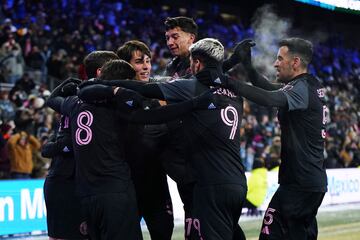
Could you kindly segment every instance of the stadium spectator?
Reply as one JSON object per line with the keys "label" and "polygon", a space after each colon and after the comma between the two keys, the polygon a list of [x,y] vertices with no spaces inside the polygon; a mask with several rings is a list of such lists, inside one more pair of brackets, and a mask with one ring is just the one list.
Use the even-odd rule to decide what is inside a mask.
{"label": "stadium spectator", "polygon": [[15,119],[15,112],[16,106],[10,101],[9,97],[9,93],[6,91],[0,91],[0,111],[1,121],[5,123],[7,122]]}
{"label": "stadium spectator", "polygon": [[44,185],[44,192],[45,202],[47,209],[47,227],[50,240],[63,239],[82,239],[86,238],[80,233],[80,226],[83,221],[82,210],[79,197],[77,196],[75,191],[76,187],[75,178],[75,162],[71,137],[71,131],[69,127],[69,118],[62,115],[59,130],[55,135],[50,136],[50,138],[42,147],[42,156],[45,157],[52,158],[51,164]]}
{"label": "stadium spectator", "polygon": [[0,125],[0,179],[6,179],[10,178],[10,162],[8,150],[7,142],[11,135],[12,129],[11,125],[7,124],[8,123],[4,123]]}
{"label": "stadium spectator", "polygon": [[20,44],[16,41],[13,34],[10,34],[7,42],[3,43],[0,50],[0,58],[2,73],[5,77],[5,81],[9,83],[15,84],[17,80],[21,78],[24,72],[25,65]]}
{"label": "stadium spectator", "polygon": [[32,156],[34,150],[39,150],[41,146],[40,142],[33,136],[28,134],[23,131],[15,134],[10,137],[8,141],[8,148],[10,163],[10,172],[11,178],[16,179],[30,179],[30,175],[33,169],[33,154]]}

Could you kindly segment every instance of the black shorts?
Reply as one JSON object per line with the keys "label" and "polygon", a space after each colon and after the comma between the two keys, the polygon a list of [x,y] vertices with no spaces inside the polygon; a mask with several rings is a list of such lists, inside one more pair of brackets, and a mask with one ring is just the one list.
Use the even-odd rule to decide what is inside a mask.
{"label": "black shorts", "polygon": [[137,178],[133,178],[135,185],[139,214],[139,216],[144,218],[152,240],[153,239],[171,240],[171,238],[174,226],[172,203],[167,181],[167,177],[160,164],[152,164],[147,166],[142,176],[137,176]]}
{"label": "black shorts", "polygon": [[106,240],[120,239],[129,240],[135,240],[142,239],[142,235],[137,210],[135,192],[132,184],[131,183],[126,191],[117,193],[106,193],[93,195],[88,197],[84,197],[82,201],[85,213],[89,235],[92,240],[99,240],[97,239]]}
{"label": "black shorts", "polygon": [[208,240],[217,239],[233,239],[234,233],[240,229],[238,223],[241,213],[243,204],[246,198],[247,188],[238,184],[227,184],[204,186],[200,186],[196,184],[194,190],[193,210],[192,212],[193,218],[186,219],[186,239],[204,239]]}
{"label": "black shorts", "polygon": [[291,190],[284,187],[280,186],[275,193],[265,213],[259,239],[261,240],[276,239],[309,239],[307,240],[317,239],[317,235],[318,231],[317,227],[316,214],[325,194],[322,192],[308,192]]}
{"label": "black shorts", "polygon": [[172,203],[167,181],[167,177],[165,173],[160,164],[154,164],[152,165],[145,165],[145,169],[142,175],[134,173],[137,171],[132,171],[132,177],[135,187],[139,213],[141,215],[150,215],[165,211],[172,211]]}
{"label": "black shorts", "polygon": [[66,239],[84,239],[85,237],[81,234],[79,229],[80,225],[83,220],[81,212],[80,200],[75,194],[75,182],[71,180],[56,179],[46,178],[44,185],[44,192],[45,200],[47,211],[47,221],[48,235],[53,238]]}

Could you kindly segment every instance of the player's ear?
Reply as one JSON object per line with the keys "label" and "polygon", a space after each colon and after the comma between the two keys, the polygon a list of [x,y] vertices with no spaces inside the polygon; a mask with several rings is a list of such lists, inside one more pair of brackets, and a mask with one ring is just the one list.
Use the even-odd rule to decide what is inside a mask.
{"label": "player's ear", "polygon": [[98,68],[96,71],[96,77],[99,77],[101,73],[101,68]]}
{"label": "player's ear", "polygon": [[196,72],[200,71],[201,69],[202,64],[201,63],[199,59],[195,59],[194,61]]}
{"label": "player's ear", "polygon": [[293,60],[293,65],[295,69],[296,67],[296,69],[300,67],[301,67],[301,58],[296,56],[295,56]]}
{"label": "player's ear", "polygon": [[190,39],[192,43],[195,41],[195,35],[194,34],[190,34]]}

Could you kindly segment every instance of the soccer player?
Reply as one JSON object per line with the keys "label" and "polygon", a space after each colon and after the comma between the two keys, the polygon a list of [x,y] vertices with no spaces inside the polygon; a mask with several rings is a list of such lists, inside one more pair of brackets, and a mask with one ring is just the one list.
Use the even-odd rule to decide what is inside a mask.
{"label": "soccer player", "polygon": [[130,41],[126,42],[121,46],[117,49],[116,53],[119,58],[131,64],[134,69],[136,73],[135,79],[142,81],[149,82],[151,74],[152,65],[151,64],[151,52],[147,45],[141,41],[135,40]]}
{"label": "soccer player", "polygon": [[98,77],[100,74],[100,70],[103,65],[110,60],[119,59],[117,55],[114,52],[110,51],[93,51],[87,55],[84,59],[83,61],[87,77],[89,80]]}
{"label": "soccer player", "polygon": [[[172,79],[183,78],[187,79],[191,77],[192,75],[190,67],[190,54],[189,47],[197,40],[198,34],[198,27],[195,21],[191,18],[181,16],[177,17],[168,17],[164,23],[166,32],[165,33],[166,43],[171,53],[174,57],[167,65],[163,75],[171,77]],[[226,72],[243,59],[240,55],[242,50],[239,43],[235,45],[233,54],[227,59],[222,63],[223,72]]]}
{"label": "soccer player", "polygon": [[42,148],[42,156],[47,157],[52,159],[48,174],[45,180],[44,187],[44,193],[47,212],[47,226],[49,239],[53,240],[58,239],[85,239],[86,237],[80,233],[80,226],[83,220],[81,210],[80,200],[75,192],[75,161],[73,153],[72,146],[69,122],[69,118],[65,116],[62,116],[60,122],[60,127],[58,133],[52,136],[52,137]]}
{"label": "soccer player", "polygon": [[[168,145],[162,153],[164,167],[167,173],[177,184],[179,194],[184,205],[185,218],[190,218],[191,216],[190,209],[192,208],[193,188],[195,183],[194,178],[191,173],[187,168],[186,160],[187,156],[185,144],[184,132],[181,120],[176,120],[171,122],[167,123],[168,133]],[[165,20],[165,36],[167,45],[174,58],[169,62],[163,75],[168,76],[174,79],[182,78],[183,79],[188,79],[192,77],[192,74],[190,66],[190,52],[189,48],[197,39],[198,31],[198,27],[194,20],[191,18],[180,16],[178,17],[170,17]],[[238,43],[234,49],[234,54],[232,54],[230,58],[220,64],[220,69],[225,72],[228,70],[240,61],[238,47]]]}
{"label": "soccer player", "polygon": [[[131,169],[132,178],[134,182],[138,204],[139,218],[143,217],[145,221],[152,239],[157,239],[170,240],[172,235],[174,224],[171,198],[168,186],[166,175],[160,160],[160,155],[165,144],[166,125],[149,125],[129,124],[126,146],[126,158]],[[149,48],[142,42],[135,40],[124,43],[116,52],[119,58],[126,61],[131,64],[136,73],[135,79],[141,81],[149,82],[151,71],[151,53]],[[146,103],[146,107],[151,108],[160,106],[159,101],[149,99]],[[106,79],[111,80],[119,78],[109,79],[106,68],[100,75],[100,79]]]}
{"label": "soccer player", "polygon": [[166,69],[163,75],[172,77],[174,79],[181,77],[183,78],[187,78],[191,76],[190,64],[189,53],[189,47],[195,42],[198,32],[198,27],[194,20],[191,18],[181,16],[172,18],[168,17],[165,21],[165,25],[166,33],[165,31],[166,42],[169,49],[171,53],[174,57],[171,62],[167,65]]}
{"label": "soccer player", "polygon": [[[325,125],[328,121],[328,109],[325,104],[325,90],[316,77],[308,73],[307,69],[313,54],[313,48],[311,42],[300,38],[290,38],[280,41],[276,60],[274,66],[277,71],[276,76],[278,83],[271,83],[259,75],[251,66],[251,58],[246,62],[254,87],[238,81],[230,81],[229,86],[237,93],[252,101],[261,105],[279,108],[278,115],[281,128],[281,163],[279,171],[279,187],[275,193],[267,209],[264,217],[260,235],[260,239],[317,239],[317,228],[316,215],[319,207],[327,190],[327,180],[323,155],[324,149]],[[250,52],[251,43],[246,50]]]}
{"label": "soccer player", "polygon": [[[110,104],[103,106],[84,104],[75,96],[65,98],[60,95],[63,87],[70,81],[66,81],[54,90],[48,100],[47,104],[56,111],[70,118],[71,133],[75,158],[77,163],[76,174],[77,191],[81,198],[89,233],[91,239],[142,239],[140,226],[137,217],[137,210],[135,193],[130,176],[130,171],[128,166],[124,159],[124,154],[123,137],[120,133],[126,130],[126,124],[119,124],[119,119],[114,113],[114,108]],[[133,78],[135,73],[131,66],[124,65],[123,78]]]}

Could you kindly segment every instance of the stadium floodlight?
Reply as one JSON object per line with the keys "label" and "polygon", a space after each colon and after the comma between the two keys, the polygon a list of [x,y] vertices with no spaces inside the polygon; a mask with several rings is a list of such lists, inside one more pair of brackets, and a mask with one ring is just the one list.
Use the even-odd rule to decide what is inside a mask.
{"label": "stadium floodlight", "polygon": [[360,1],[358,0],[295,0],[295,1],[320,7],[330,10],[335,11],[340,11],[358,14],[360,14]]}

